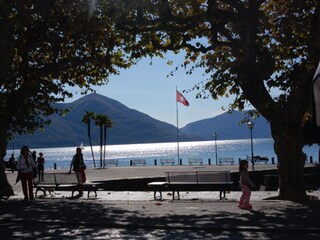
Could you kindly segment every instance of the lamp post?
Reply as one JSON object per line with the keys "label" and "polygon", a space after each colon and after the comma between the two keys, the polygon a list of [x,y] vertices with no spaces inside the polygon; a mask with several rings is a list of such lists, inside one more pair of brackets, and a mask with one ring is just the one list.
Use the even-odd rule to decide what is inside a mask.
{"label": "lamp post", "polygon": [[216,165],[218,165],[217,150],[217,138],[218,136],[216,132],[213,134],[213,135],[215,142],[215,151]]}
{"label": "lamp post", "polygon": [[254,126],[254,122],[249,121],[248,123],[247,121],[247,125],[250,130],[251,144],[251,155],[252,167],[253,172],[254,170],[254,161],[253,146],[253,136],[252,134]]}
{"label": "lamp post", "polygon": [[12,142],[12,153],[14,157],[15,144],[15,139],[13,139]]}

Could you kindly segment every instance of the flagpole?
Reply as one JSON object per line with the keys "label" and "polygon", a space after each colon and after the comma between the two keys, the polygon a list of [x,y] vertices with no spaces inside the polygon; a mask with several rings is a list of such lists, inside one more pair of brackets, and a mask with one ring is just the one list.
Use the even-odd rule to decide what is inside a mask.
{"label": "flagpole", "polygon": [[[178,116],[178,102],[176,98],[176,112],[177,128],[177,159],[178,157],[177,162],[179,164],[180,157],[179,154],[179,131]],[[177,94],[177,85],[176,87],[176,96]]]}

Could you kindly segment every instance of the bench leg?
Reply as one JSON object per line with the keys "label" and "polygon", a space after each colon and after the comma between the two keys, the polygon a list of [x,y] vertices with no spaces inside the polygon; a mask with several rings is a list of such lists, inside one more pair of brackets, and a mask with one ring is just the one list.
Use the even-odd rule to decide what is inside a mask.
{"label": "bench leg", "polygon": [[97,197],[97,193],[96,190],[88,190],[87,197],[90,198],[90,193],[93,192],[94,194],[95,199]]}
{"label": "bench leg", "polygon": [[[154,191],[154,200],[162,200],[162,192],[160,191]],[[155,193],[159,192],[159,196],[157,199],[157,194]]]}
{"label": "bench leg", "polygon": [[[179,191],[174,191],[173,191],[172,195],[172,199],[175,200],[175,199],[180,200],[180,196]],[[177,198],[175,198],[175,192],[177,193]]]}
{"label": "bench leg", "polygon": [[41,196],[38,196],[38,192],[40,191],[44,194],[42,194],[43,197],[46,196],[46,192],[45,189],[41,188],[37,188],[35,193],[35,197],[37,198]]}
{"label": "bench leg", "polygon": [[[225,200],[226,198],[226,191],[221,190],[220,193],[220,200]],[[223,193],[223,198],[222,196]]]}
{"label": "bench leg", "polygon": [[72,192],[71,196],[74,197],[74,193],[78,190],[72,190]]}
{"label": "bench leg", "polygon": [[82,196],[81,192],[83,193],[83,191],[81,191],[78,189],[77,190],[75,189],[73,190],[72,191],[72,195],[70,196],[75,197],[74,194],[76,192],[80,193],[77,195]]}

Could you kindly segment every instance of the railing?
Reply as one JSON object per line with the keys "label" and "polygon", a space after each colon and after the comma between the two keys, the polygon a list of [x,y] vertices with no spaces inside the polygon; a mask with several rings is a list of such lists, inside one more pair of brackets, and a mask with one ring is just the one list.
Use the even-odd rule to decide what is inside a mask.
{"label": "railing", "polygon": [[[158,166],[163,165],[161,166],[167,165],[167,167],[180,165],[181,166],[190,166],[190,159],[180,159],[177,161],[173,159],[168,158],[158,159],[141,159],[121,160],[105,159],[105,167],[134,166]],[[270,164],[277,164],[274,157],[270,159],[268,157],[260,157],[261,159],[255,158],[255,163]],[[204,158],[201,165],[215,165],[215,159],[210,158],[206,160]],[[231,164],[232,160],[228,161],[224,161],[225,157],[220,157],[217,165]],[[305,162],[310,164],[317,163],[312,156]],[[234,159],[233,165],[238,165],[242,158],[237,159],[239,160]],[[86,160],[86,165],[92,169],[90,160]],[[251,157],[247,156],[244,160],[248,160],[251,164]],[[201,164],[201,161],[191,162],[194,164]],[[58,169],[57,164],[58,163],[54,163],[54,169]],[[50,169],[50,166],[46,165],[46,168]],[[9,171],[9,169],[6,170]]]}

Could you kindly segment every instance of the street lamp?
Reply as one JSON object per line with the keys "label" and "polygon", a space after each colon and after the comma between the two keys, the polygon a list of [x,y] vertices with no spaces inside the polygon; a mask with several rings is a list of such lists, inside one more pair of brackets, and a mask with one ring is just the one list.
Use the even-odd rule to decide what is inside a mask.
{"label": "street lamp", "polygon": [[215,142],[215,153],[216,161],[216,165],[218,165],[217,150],[217,138],[218,136],[216,132],[213,134],[213,135]]}
{"label": "street lamp", "polygon": [[14,157],[15,144],[15,139],[13,139],[12,142],[12,153]]}
{"label": "street lamp", "polygon": [[251,144],[251,155],[252,167],[253,172],[254,170],[254,162],[253,147],[253,136],[252,134],[254,126],[254,122],[249,121],[248,120],[247,125],[250,130]]}

